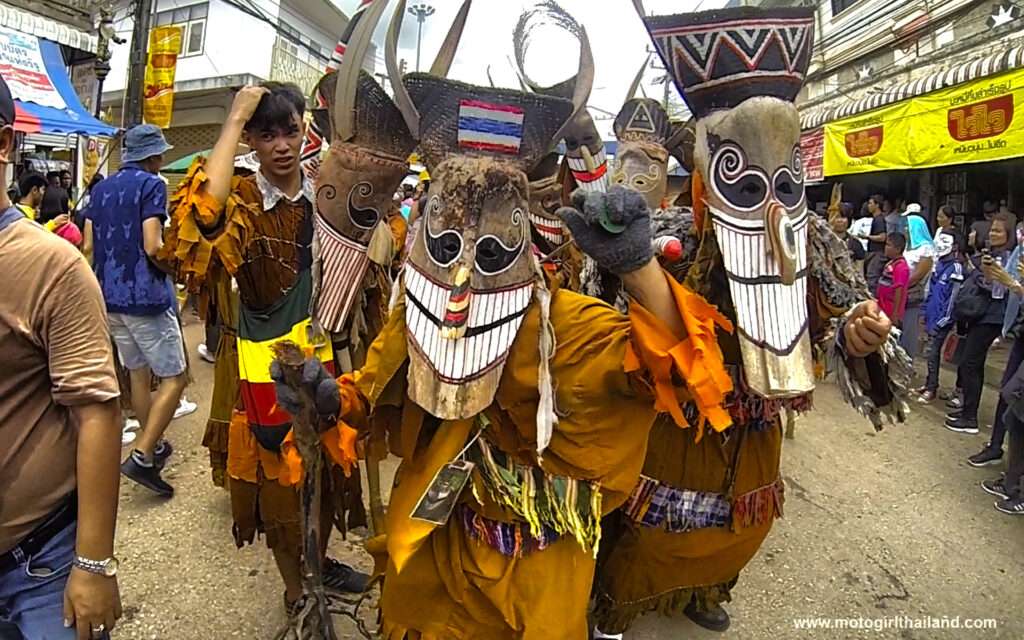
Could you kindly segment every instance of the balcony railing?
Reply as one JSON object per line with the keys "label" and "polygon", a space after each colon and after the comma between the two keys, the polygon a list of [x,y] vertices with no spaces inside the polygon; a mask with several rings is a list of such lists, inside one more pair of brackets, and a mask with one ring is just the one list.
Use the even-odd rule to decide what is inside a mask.
{"label": "balcony railing", "polygon": [[287,44],[279,38],[273,47],[270,75],[271,80],[282,82],[293,82],[303,90],[304,95],[309,96],[324,74],[324,69],[299,58],[289,49]]}

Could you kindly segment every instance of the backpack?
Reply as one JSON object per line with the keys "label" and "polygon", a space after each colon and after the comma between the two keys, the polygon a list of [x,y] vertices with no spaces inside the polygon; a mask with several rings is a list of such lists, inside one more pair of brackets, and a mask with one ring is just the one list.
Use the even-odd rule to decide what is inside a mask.
{"label": "backpack", "polygon": [[980,320],[986,313],[992,301],[991,292],[981,286],[982,276],[981,269],[975,269],[968,276],[959,290],[955,299],[952,314],[955,321],[970,323]]}

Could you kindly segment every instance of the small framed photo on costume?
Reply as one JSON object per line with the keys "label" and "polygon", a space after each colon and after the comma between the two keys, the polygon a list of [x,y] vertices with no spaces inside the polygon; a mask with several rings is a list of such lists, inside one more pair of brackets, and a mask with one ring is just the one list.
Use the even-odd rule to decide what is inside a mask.
{"label": "small framed photo on costume", "polygon": [[458,499],[469,480],[471,472],[475,466],[471,461],[457,460],[443,466],[437,473],[426,491],[420,499],[412,514],[412,518],[438,525],[446,524],[456,504]]}

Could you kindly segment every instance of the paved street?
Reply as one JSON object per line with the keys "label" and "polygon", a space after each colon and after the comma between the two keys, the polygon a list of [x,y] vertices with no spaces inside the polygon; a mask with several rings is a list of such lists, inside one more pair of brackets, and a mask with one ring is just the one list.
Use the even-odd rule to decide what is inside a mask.
{"label": "paved street", "polygon": [[[836,392],[826,384],[815,394],[816,412],[798,422],[796,439],[785,444],[783,467],[787,488],[786,512],[736,589],[730,607],[734,622],[726,637],[739,639],[798,638],[1024,638],[1024,595],[1020,583],[1024,570],[1024,521],[999,514],[977,484],[993,472],[969,468],[964,459],[978,448],[986,435],[961,436],[941,428],[939,415],[927,410],[916,413],[909,424],[874,434],[868,424],[839,403]],[[236,551],[231,538],[227,494],[210,484],[206,451],[200,445],[212,383],[212,366],[194,359],[196,382],[188,389],[189,398],[200,403],[200,411],[173,424],[169,435],[177,448],[166,475],[178,492],[172,501],[162,501],[140,488],[123,484],[118,538],[125,617],[116,636],[129,639],[194,640],[237,638],[269,640],[283,620],[281,587],[268,552],[262,545]],[[894,616],[994,618],[1000,627],[990,631],[887,629],[880,632],[796,630],[795,618],[866,618],[877,624]],[[684,621],[648,617],[638,624],[630,638],[649,640],[717,637]],[[336,540],[332,553],[366,567],[366,558],[352,544]],[[193,323],[185,329],[193,349],[202,328]],[[339,622],[339,636],[353,639],[353,630]]]}

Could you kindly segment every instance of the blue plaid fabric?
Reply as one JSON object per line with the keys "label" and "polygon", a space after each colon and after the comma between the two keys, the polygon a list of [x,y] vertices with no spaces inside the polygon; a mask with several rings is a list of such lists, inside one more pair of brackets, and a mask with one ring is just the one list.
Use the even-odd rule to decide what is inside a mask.
{"label": "blue plaid fabric", "polygon": [[716,493],[673,488],[643,476],[624,508],[627,515],[636,522],[644,526],[663,528],[671,532],[682,532],[703,528],[728,526],[731,515],[731,505],[724,495]]}

